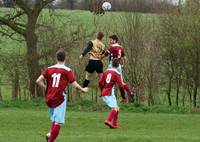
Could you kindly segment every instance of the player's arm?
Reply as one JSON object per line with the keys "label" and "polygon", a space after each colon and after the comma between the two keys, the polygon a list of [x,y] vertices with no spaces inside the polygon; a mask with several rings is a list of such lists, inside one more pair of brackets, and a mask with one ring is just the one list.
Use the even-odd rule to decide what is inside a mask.
{"label": "player's arm", "polygon": [[41,87],[45,89],[46,89],[46,86],[44,82],[45,78],[43,75],[40,75],[36,81],[37,84]]}
{"label": "player's arm", "polygon": [[120,74],[118,74],[117,77],[117,84],[120,89],[123,89],[124,86],[122,78]]}
{"label": "player's arm", "polygon": [[72,86],[80,91],[84,93],[88,92],[88,87],[83,88],[75,81],[72,83],[71,84]]}
{"label": "player's arm", "polygon": [[108,50],[106,50],[101,56],[102,59],[106,57],[110,54],[110,51]]}
{"label": "player's arm", "polygon": [[123,69],[125,66],[125,62],[127,59],[127,57],[126,57],[124,49],[123,49],[121,54],[121,58],[120,62],[122,63],[120,63],[122,66]]}
{"label": "player's arm", "polygon": [[124,87],[124,85],[121,75],[117,75],[117,84],[119,88],[121,95],[122,99],[127,100],[127,98],[125,94]]}
{"label": "player's arm", "polygon": [[93,45],[92,41],[89,41],[87,46],[82,53],[79,58],[82,59],[86,54],[92,50]]}
{"label": "player's arm", "polygon": [[72,86],[80,91],[85,93],[88,92],[88,88],[86,87],[87,88],[83,88],[79,85],[75,79],[75,76],[73,71],[72,70],[68,72],[67,77],[67,78],[69,82]]}
{"label": "player's arm", "polygon": [[112,53],[112,47],[109,48],[109,49],[104,52],[103,57],[103,58],[106,57]]}

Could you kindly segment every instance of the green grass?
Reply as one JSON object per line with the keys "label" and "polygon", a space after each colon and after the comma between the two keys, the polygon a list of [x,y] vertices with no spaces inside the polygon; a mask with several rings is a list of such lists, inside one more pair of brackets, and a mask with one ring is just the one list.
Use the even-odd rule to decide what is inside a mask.
{"label": "green grass", "polygon": [[[123,142],[199,142],[200,140],[199,130],[200,126],[200,115],[164,114],[153,114],[131,113],[127,113],[121,112],[120,115],[120,121],[119,119],[120,128],[116,130],[112,130],[104,126],[103,122],[108,112],[76,112],[68,111],[67,114],[66,123],[63,127],[57,142]],[[1,125],[0,130],[0,142],[40,142],[44,141],[44,134],[48,131],[50,123],[48,113],[45,109],[1,109],[0,112]]]}

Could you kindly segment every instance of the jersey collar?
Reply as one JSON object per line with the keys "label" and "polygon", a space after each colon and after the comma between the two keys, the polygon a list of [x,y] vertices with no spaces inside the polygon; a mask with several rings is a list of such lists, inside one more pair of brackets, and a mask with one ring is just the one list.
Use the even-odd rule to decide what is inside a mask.
{"label": "jersey collar", "polygon": [[113,44],[110,46],[121,46],[117,43]]}
{"label": "jersey collar", "polygon": [[113,68],[109,69],[107,69],[113,71],[119,74],[120,74],[117,69]]}

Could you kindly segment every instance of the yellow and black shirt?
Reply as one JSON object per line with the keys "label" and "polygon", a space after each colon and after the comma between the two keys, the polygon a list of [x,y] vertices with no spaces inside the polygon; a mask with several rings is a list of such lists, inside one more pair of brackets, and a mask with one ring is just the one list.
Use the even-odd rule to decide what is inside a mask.
{"label": "yellow and black shirt", "polygon": [[100,40],[96,39],[96,40],[89,41],[88,44],[88,45],[84,50],[82,54],[84,57],[88,52],[90,56],[90,59],[99,60],[101,60],[101,56],[105,51],[105,46]]}

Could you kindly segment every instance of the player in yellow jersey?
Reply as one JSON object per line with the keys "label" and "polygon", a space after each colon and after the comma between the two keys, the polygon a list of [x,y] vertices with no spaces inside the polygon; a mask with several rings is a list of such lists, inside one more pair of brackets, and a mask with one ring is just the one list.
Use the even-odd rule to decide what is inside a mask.
{"label": "player in yellow jersey", "polygon": [[105,46],[102,42],[102,40],[104,36],[105,35],[101,32],[98,32],[96,36],[96,39],[94,40],[89,41],[87,46],[82,53],[79,58],[82,59],[88,52],[89,54],[89,60],[87,65],[85,69],[86,73],[85,79],[83,85],[85,87],[87,87],[90,82],[91,74],[95,72],[96,71],[98,75],[99,79],[103,72],[103,64],[101,60],[102,54],[104,54],[105,50]]}

